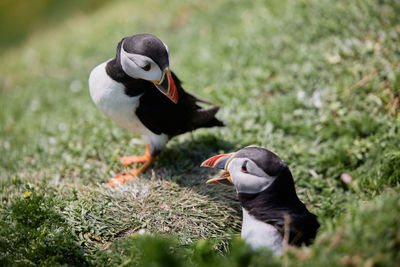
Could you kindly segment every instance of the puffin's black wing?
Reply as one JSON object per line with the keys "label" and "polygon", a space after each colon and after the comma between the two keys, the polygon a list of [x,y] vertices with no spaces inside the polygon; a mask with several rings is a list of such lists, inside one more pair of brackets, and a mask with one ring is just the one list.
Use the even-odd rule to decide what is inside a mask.
{"label": "puffin's black wing", "polygon": [[[178,103],[175,104],[160,92],[152,83],[148,82],[143,94],[140,98],[140,104],[136,110],[136,114],[142,123],[150,130],[156,134],[164,133],[171,137],[199,128],[204,127],[223,126],[222,122],[215,118],[215,114],[218,112],[219,107],[212,104],[195,96],[185,92],[182,87],[180,81],[174,73],[172,74],[178,93]],[[213,105],[207,109],[201,108],[197,103],[204,103]]]}
{"label": "puffin's black wing", "polygon": [[286,226],[287,220],[286,222],[285,216],[288,216],[289,223],[288,232],[289,244],[299,246],[303,244],[309,245],[315,237],[318,229],[320,225],[319,224],[316,216],[308,211],[305,207],[300,206],[297,208],[285,208],[277,209],[266,214],[259,213],[258,216],[260,218],[265,222],[272,225],[280,232],[282,236],[285,236]]}
{"label": "puffin's black wing", "polygon": [[[289,244],[299,246],[303,244],[309,245],[315,237],[320,224],[319,224],[316,216],[307,210],[303,203],[299,202],[296,208],[292,204],[290,207],[286,206],[273,207],[273,205],[261,208],[254,208],[249,211],[250,214],[254,216],[259,220],[269,224],[275,227],[279,231],[282,236],[285,236],[286,227],[285,223],[289,222],[288,232]],[[240,194],[243,201],[244,197],[244,194]],[[285,216],[289,216],[286,218],[290,221],[286,220]],[[246,206],[250,209],[249,205]]]}
{"label": "puffin's black wing", "polygon": [[289,213],[290,219],[290,227],[289,242],[291,245],[295,245],[299,246],[303,244],[309,245],[316,235],[318,229],[320,225],[317,220],[317,217],[311,213],[304,207],[305,210],[301,213],[295,214],[297,213]]}
{"label": "puffin's black wing", "polygon": [[243,207],[253,216],[254,216],[259,220],[272,225],[284,236],[285,232],[285,217],[288,216],[290,221],[289,228],[289,243],[293,245],[310,244],[315,237],[320,224],[318,223],[317,216],[309,212],[304,204],[297,197],[292,176],[288,168],[286,167],[266,190],[256,194],[251,194],[239,193],[238,196]]}

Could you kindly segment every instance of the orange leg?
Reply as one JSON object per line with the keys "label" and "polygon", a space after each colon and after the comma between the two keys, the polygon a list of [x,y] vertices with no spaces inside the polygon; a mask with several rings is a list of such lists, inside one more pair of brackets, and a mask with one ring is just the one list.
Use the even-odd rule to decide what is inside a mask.
{"label": "orange leg", "polygon": [[150,147],[147,143],[145,154],[142,156],[127,156],[119,158],[119,159],[122,163],[122,164],[126,166],[129,165],[136,163],[144,163],[149,160],[150,157],[151,159],[150,148]]}
{"label": "orange leg", "polygon": [[[118,173],[106,184],[112,187],[116,187],[120,184],[124,184],[128,181],[132,180],[137,177],[148,169],[154,161],[155,157],[151,156],[150,151],[149,145],[146,145],[146,151],[145,155],[141,156],[133,156],[120,158],[120,159],[124,165],[127,165],[135,163],[144,163],[140,168],[136,169],[131,169],[126,172],[120,173]],[[121,159],[129,159],[125,161]],[[131,163],[126,163],[129,162]]]}

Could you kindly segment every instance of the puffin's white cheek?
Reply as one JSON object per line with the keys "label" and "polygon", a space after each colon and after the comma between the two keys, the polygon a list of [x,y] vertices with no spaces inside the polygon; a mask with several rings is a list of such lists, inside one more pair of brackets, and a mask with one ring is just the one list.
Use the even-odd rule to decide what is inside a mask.
{"label": "puffin's white cheek", "polygon": [[235,175],[231,176],[233,184],[234,184],[236,188],[239,193],[248,193],[252,194],[261,192],[265,190],[272,182],[272,180],[267,179],[264,177],[255,176],[247,173],[244,173],[240,172]]}
{"label": "puffin's white cheek", "polygon": [[140,72],[139,68],[133,61],[129,59],[125,53],[121,53],[121,65],[124,72],[133,78],[138,78],[138,72]]}

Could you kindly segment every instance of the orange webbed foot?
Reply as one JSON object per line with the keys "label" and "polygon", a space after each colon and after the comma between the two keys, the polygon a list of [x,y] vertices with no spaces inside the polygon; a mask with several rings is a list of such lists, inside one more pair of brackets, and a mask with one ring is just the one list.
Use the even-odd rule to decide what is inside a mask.
{"label": "orange webbed foot", "polygon": [[128,170],[127,172],[118,173],[115,175],[113,177],[110,181],[105,184],[112,187],[117,187],[118,185],[127,183],[127,182],[137,178],[138,174],[137,170],[133,169],[132,170]]}
{"label": "orange webbed foot", "polygon": [[111,187],[118,187],[118,185],[123,184],[138,177],[139,175],[148,169],[150,165],[154,162],[154,158],[150,153],[149,145],[146,146],[146,151],[145,155],[141,156],[134,156],[122,157],[120,158],[121,162],[125,165],[129,165],[135,163],[143,163],[143,164],[140,168],[136,169],[131,169],[126,172],[120,173],[115,174],[113,177],[106,185],[110,186]]}

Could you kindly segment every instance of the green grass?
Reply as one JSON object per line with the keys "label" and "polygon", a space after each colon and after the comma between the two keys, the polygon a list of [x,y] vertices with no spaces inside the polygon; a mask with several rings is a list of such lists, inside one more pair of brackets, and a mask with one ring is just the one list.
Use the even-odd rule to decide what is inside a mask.
{"label": "green grass", "polygon": [[[395,1],[259,1],[210,1],[192,2],[150,0],[133,2],[120,0],[100,7],[89,13],[74,13],[64,20],[35,32],[20,45],[3,52],[0,59],[0,194],[0,261],[10,265],[45,265],[86,263],[90,265],[138,265],[157,266],[168,261],[177,265],[217,266],[238,265],[299,265],[398,266],[400,246],[399,216],[400,164],[400,4]],[[218,117],[226,123],[226,128],[202,129],[173,139],[150,170],[141,178],[116,191],[101,185],[122,168],[118,156],[144,152],[144,147],[138,137],[103,117],[91,101],[87,86],[88,75],[94,66],[114,56],[116,44],[122,37],[141,32],[153,33],[168,44],[171,55],[171,67],[184,83],[184,89],[222,105]],[[319,218],[321,228],[314,244],[308,248],[292,249],[274,260],[268,252],[252,252],[234,237],[240,232],[241,211],[233,189],[205,186],[204,181],[217,173],[198,166],[206,158],[217,153],[233,151],[250,144],[260,145],[277,153],[291,167],[299,196]],[[343,172],[353,177],[349,184],[340,180]],[[151,235],[137,235],[144,231]]]}

